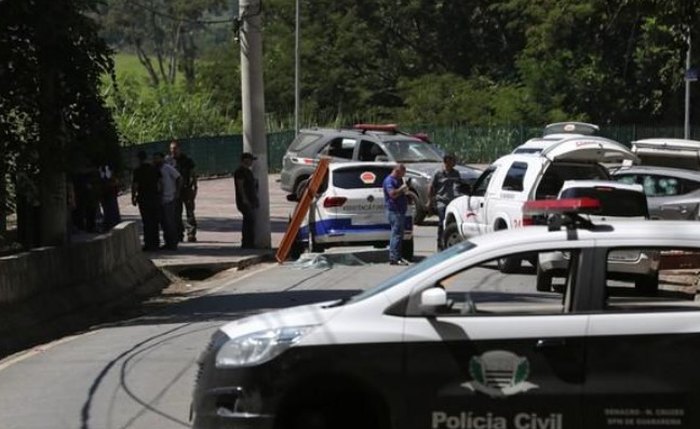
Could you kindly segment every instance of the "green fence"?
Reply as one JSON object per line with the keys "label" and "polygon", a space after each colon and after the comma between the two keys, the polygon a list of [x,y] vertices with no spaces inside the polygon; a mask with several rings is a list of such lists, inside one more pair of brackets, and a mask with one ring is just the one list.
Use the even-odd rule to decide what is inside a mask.
{"label": "green fence", "polygon": [[[407,132],[423,132],[429,135],[432,141],[446,151],[455,153],[463,163],[488,163],[509,152],[516,146],[533,137],[540,136],[543,128],[519,125],[513,126],[474,127],[464,125],[450,126],[416,125],[405,127]],[[230,135],[215,137],[204,137],[179,140],[183,151],[193,158],[197,166],[198,173],[203,176],[229,175],[237,168],[242,147],[242,135]],[[601,126],[601,135],[628,145],[632,141],[645,138],[660,137],[683,138],[683,127],[633,126]],[[294,131],[286,131],[267,134],[268,156],[268,167],[270,172],[279,172],[282,167],[282,160],[288,146],[294,136]],[[157,151],[167,152],[169,141],[158,141],[123,148],[123,156],[129,166],[133,165],[136,152],[143,149],[150,154]],[[700,128],[691,130],[691,139],[700,140]]]}

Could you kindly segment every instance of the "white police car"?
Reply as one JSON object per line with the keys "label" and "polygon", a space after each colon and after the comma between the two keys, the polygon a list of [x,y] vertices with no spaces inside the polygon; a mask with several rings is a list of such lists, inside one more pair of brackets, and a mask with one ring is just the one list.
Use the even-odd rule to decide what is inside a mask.
{"label": "white police car", "polygon": [[[390,175],[396,164],[392,163],[361,162],[329,163],[328,173],[310,210],[310,214],[303,222],[297,238],[297,247],[307,248],[310,239],[312,251],[318,252],[332,246],[365,245],[372,245],[376,247],[385,247],[389,244],[391,230],[385,209],[385,203],[382,184],[385,178]],[[414,254],[413,227],[411,212],[407,213],[402,251],[402,257],[407,260],[411,260]]]}
{"label": "white police car", "polygon": [[[700,225],[696,222],[633,221],[611,225],[590,225],[562,221],[563,228],[537,226],[473,237],[404,270],[388,280],[349,299],[264,313],[230,323],[218,329],[200,358],[192,411],[194,428],[239,428],[550,429],[700,427],[700,370],[700,301],[696,300],[696,272],[700,267]],[[609,278],[608,254],[623,249],[649,249],[661,250],[660,287],[654,294],[640,293],[631,279]],[[534,268],[523,265],[518,273],[500,273],[496,259],[565,250],[570,256],[562,294],[537,291]]]}

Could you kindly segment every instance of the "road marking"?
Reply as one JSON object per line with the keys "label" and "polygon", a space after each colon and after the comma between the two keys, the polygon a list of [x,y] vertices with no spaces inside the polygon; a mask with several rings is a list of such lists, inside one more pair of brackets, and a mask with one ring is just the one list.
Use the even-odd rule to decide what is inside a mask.
{"label": "road marking", "polygon": [[0,360],[0,372],[11,366],[27,359],[45,352],[55,347],[69,342],[80,337],[83,337],[94,334],[102,330],[101,328],[93,331],[67,336],[51,342],[34,346],[31,349],[18,352],[4,359]]}

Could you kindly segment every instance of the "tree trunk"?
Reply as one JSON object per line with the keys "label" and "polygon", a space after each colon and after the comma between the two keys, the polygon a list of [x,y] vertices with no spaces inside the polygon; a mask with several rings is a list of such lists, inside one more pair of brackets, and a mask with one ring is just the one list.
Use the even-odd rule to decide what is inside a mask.
{"label": "tree trunk", "polygon": [[[41,246],[58,246],[67,242],[67,196],[65,182],[64,158],[66,133],[62,124],[61,107],[58,97],[58,90],[61,85],[60,77],[57,72],[60,68],[57,63],[57,52],[61,52],[56,41],[61,39],[61,35],[54,34],[54,30],[38,23],[37,36],[38,81],[40,98],[39,103],[39,184],[40,222],[39,227]],[[65,7],[64,1],[46,0],[37,3],[46,10]],[[54,16],[60,16],[59,12]]]}

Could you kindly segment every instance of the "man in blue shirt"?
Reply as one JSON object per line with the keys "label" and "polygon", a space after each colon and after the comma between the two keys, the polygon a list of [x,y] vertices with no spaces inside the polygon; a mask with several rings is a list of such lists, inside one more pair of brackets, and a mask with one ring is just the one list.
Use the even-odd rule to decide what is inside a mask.
{"label": "man in blue shirt", "polygon": [[383,189],[387,214],[391,229],[389,249],[389,263],[392,265],[408,265],[408,262],[401,258],[401,251],[404,232],[406,211],[408,206],[408,199],[407,195],[408,187],[403,180],[406,170],[404,164],[398,164],[393,170],[391,174],[387,176],[383,182]]}

